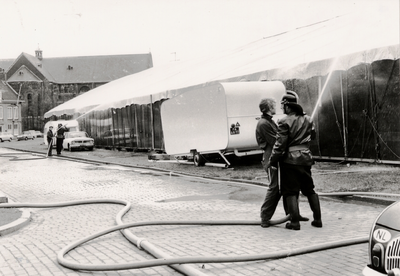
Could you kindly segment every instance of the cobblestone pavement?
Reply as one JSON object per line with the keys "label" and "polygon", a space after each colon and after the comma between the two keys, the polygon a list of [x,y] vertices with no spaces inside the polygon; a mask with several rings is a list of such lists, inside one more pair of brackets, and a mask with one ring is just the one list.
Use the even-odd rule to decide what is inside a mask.
{"label": "cobblestone pavement", "polygon": [[[2,183],[0,190],[15,202],[48,203],[99,198],[123,199],[132,203],[132,208],[124,218],[123,222],[187,220],[258,220],[261,202],[266,188],[192,178],[170,176],[140,169],[72,162],[56,157],[46,159],[39,156],[0,148],[0,175]],[[352,204],[321,198],[321,204],[324,225],[322,229],[311,227],[309,222],[302,224],[301,231],[288,231],[281,225],[264,229],[258,226],[149,226],[130,230],[139,237],[145,238],[173,257],[202,256],[254,255],[286,250],[293,250],[305,246],[367,236],[374,219],[385,207],[366,204]],[[169,267],[163,266],[134,270],[125,270],[102,272],[75,271],[59,265],[56,259],[58,252],[67,245],[86,236],[115,225],[115,216],[122,209],[121,205],[105,204],[92,204],[58,208],[29,209],[32,214],[32,220],[27,226],[13,233],[0,237],[0,275],[69,275],[183,275]],[[189,265],[208,275],[359,275],[367,262],[367,243],[327,250],[280,259],[233,263],[194,264]],[[118,231],[89,242],[67,254],[66,258],[80,263],[105,264],[149,260],[154,258],[127,241]],[[313,217],[308,204],[302,197],[299,205],[303,216]],[[280,204],[275,217],[280,217],[284,215]],[[4,153],[16,153],[14,159]]]}

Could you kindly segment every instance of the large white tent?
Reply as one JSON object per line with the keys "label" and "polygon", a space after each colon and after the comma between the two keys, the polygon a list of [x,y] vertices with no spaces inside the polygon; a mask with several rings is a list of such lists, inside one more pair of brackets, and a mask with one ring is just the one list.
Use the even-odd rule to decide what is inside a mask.
{"label": "large white tent", "polygon": [[271,80],[283,78],[307,78],[313,76],[323,76],[334,70],[346,70],[360,63],[371,63],[376,60],[389,59],[398,59],[400,55],[399,38],[399,13],[390,9],[386,11],[380,11],[377,15],[365,14],[348,14],[264,38],[246,45],[238,49],[224,52],[211,57],[179,62],[173,62],[165,66],[155,67],[114,81],[94,89],[52,109],[45,114],[45,118],[64,115],[84,114],[91,110],[106,110],[110,108],[121,108],[134,104],[145,104],[178,95],[187,88],[223,80],[247,78],[257,77],[253,80]]}

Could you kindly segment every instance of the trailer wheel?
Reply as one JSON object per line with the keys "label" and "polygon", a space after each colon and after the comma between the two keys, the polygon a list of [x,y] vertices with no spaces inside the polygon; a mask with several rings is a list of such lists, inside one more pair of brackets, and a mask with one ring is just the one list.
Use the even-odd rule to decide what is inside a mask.
{"label": "trailer wheel", "polygon": [[204,166],[205,162],[205,161],[204,157],[200,154],[199,153],[195,153],[194,156],[193,161],[195,166]]}

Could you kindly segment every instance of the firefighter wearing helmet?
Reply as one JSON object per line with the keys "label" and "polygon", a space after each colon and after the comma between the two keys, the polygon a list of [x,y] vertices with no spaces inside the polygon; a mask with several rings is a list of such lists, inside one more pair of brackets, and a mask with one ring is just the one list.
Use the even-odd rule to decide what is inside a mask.
{"label": "firefighter wearing helmet", "polygon": [[300,221],[299,208],[297,199],[300,192],[307,197],[314,218],[310,225],[318,228],[322,227],[321,213],[319,197],[314,190],[314,184],[311,172],[311,168],[314,163],[311,152],[309,148],[311,139],[315,139],[315,131],[313,123],[310,117],[303,112],[303,108],[298,103],[298,95],[292,91],[286,91],[286,94],[282,97],[281,104],[283,111],[286,116],[278,121],[278,130],[275,143],[273,147],[271,155],[266,167],[276,167],[279,161],[281,176],[281,191],[283,198],[287,205],[290,216],[290,222],[286,224],[286,229],[296,230],[300,230]]}

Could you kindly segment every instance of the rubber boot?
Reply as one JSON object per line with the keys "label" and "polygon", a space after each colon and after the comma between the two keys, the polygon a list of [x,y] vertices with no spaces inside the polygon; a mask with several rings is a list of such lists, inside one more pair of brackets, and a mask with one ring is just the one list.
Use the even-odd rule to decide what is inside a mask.
{"label": "rubber boot", "polygon": [[[286,202],[287,201],[283,200],[283,204],[286,215],[290,214],[289,213],[288,207]],[[305,217],[304,217],[299,214],[299,221],[309,221],[309,218]],[[297,205],[298,203],[298,195],[297,197]]]}
{"label": "rubber boot", "polygon": [[311,223],[312,226],[320,228],[322,227],[321,213],[319,197],[317,194],[313,194],[313,195],[308,196],[308,201],[311,209],[313,213],[313,217],[314,219]]}
{"label": "rubber boot", "polygon": [[288,229],[295,230],[300,230],[299,215],[299,209],[298,202],[296,196],[289,196],[285,198],[287,205],[291,218],[291,222],[286,224],[286,228]]}

